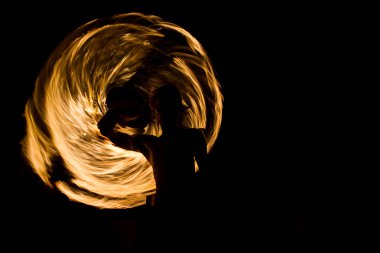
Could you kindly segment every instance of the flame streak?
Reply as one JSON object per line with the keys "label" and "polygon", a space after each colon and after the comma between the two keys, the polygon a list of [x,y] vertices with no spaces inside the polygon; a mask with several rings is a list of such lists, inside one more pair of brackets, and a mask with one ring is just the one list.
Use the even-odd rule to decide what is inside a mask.
{"label": "flame streak", "polygon": [[[144,204],[146,196],[155,193],[155,183],[151,167],[142,154],[116,147],[111,142],[101,137],[96,124],[107,110],[105,102],[107,91],[114,84],[126,83],[136,74],[139,69],[144,68],[150,52],[157,50],[173,59],[170,64],[151,69],[146,76],[147,81],[139,84],[148,94],[156,88],[169,82],[175,85],[180,89],[183,101],[189,108],[184,122],[187,127],[204,128],[209,152],[218,137],[221,122],[223,97],[211,65],[206,53],[198,41],[184,29],[174,24],[162,21],[158,16],[147,16],[137,13],[128,13],[90,22],[78,28],[63,41],[52,54],[36,80],[34,93],[27,103],[25,108],[26,128],[26,135],[23,141],[24,152],[34,170],[48,186],[57,188],[72,200],[101,208],[130,208]],[[52,180],[56,169],[54,163],[55,157],[61,157],[68,178]],[[152,120],[144,132],[158,136],[162,129]]]}

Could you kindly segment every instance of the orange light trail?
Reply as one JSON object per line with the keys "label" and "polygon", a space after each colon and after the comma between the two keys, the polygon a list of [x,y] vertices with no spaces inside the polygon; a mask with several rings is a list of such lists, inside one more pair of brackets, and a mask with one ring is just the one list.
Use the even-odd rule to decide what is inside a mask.
{"label": "orange light trail", "polygon": [[[184,102],[188,107],[188,113],[184,120],[184,126],[205,129],[208,151],[213,147],[219,133],[222,119],[223,97],[219,83],[216,78],[210,61],[203,47],[189,32],[175,24],[167,22],[156,16],[133,13],[129,13],[92,21],[80,27],[67,36],[64,40],[53,52],[37,78],[33,94],[28,101],[25,108],[26,128],[26,135],[23,141],[24,153],[33,169],[46,184],[58,189],[72,200],[100,208],[131,208],[145,204],[145,197],[155,193],[155,184],[151,166],[142,154],[114,146],[110,141],[101,137],[97,123],[107,110],[106,99],[107,91],[114,86],[124,84],[128,85],[141,69],[147,69],[142,79],[135,84],[148,95],[157,87],[169,83],[176,85],[180,91]],[[155,65],[147,62],[154,51],[172,60],[168,63]],[[53,179],[57,169],[53,161],[59,156],[64,164],[66,178]],[[152,119],[144,130],[146,134],[160,135],[161,129]],[[131,131],[126,128],[119,131]]]}

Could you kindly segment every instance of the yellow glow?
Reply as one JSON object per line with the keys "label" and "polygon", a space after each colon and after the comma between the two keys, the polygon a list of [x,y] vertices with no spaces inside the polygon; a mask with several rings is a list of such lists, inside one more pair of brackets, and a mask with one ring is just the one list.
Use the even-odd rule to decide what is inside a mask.
{"label": "yellow glow", "polygon": [[[23,141],[24,152],[34,170],[48,186],[55,186],[72,200],[101,208],[130,208],[145,204],[145,197],[155,193],[155,183],[151,167],[142,154],[116,147],[111,142],[101,137],[96,124],[107,110],[106,93],[110,85],[127,82],[144,64],[144,58],[152,49],[156,49],[157,41],[168,40],[164,47],[159,49],[174,60],[167,66],[150,71],[146,82],[139,84],[148,94],[156,88],[168,82],[176,85],[182,93],[183,101],[189,108],[189,113],[184,122],[187,127],[204,128],[209,152],[216,141],[221,126],[223,96],[207,55],[200,43],[189,33],[177,25],[163,21],[158,16],[147,16],[137,13],[130,13],[115,16],[108,19],[92,21],[80,27],[68,36],[54,51],[36,80],[34,93],[25,106],[26,135]],[[52,181],[52,159],[59,154],[63,158],[65,167],[71,176],[70,180]],[[153,120],[145,129],[146,133],[158,136],[162,130]],[[179,43],[168,36],[168,32],[177,34],[185,39]]]}

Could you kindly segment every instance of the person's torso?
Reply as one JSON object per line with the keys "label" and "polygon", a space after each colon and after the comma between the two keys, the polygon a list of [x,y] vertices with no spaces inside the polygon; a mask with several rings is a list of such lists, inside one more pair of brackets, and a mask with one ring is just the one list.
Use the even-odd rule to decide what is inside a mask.
{"label": "person's torso", "polygon": [[194,161],[195,143],[195,139],[193,138],[192,129],[181,129],[167,135],[163,135],[156,139],[151,151],[152,153],[151,160],[156,180],[157,191],[166,194],[183,194],[189,191],[191,191],[194,183],[195,169]]}

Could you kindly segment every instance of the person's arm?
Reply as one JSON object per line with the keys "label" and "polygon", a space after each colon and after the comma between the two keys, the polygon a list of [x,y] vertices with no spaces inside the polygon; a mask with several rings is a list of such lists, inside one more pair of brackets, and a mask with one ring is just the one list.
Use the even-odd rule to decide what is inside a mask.
{"label": "person's arm", "polygon": [[109,138],[114,132],[114,129],[119,117],[116,111],[110,110],[101,118],[97,125],[102,135]]}
{"label": "person's arm", "polygon": [[203,131],[199,128],[195,133],[195,138],[196,142],[195,149],[195,159],[198,165],[200,176],[202,187],[204,187],[205,180],[207,179],[209,171],[208,172],[207,155],[207,144]]}
{"label": "person's arm", "polygon": [[115,127],[119,120],[120,114],[116,111],[118,110],[109,110],[101,119],[98,123],[98,127],[100,131],[101,134],[106,137],[115,144],[115,145],[125,149],[132,150],[136,150],[136,146],[135,139],[134,137],[127,134],[114,131]]}

